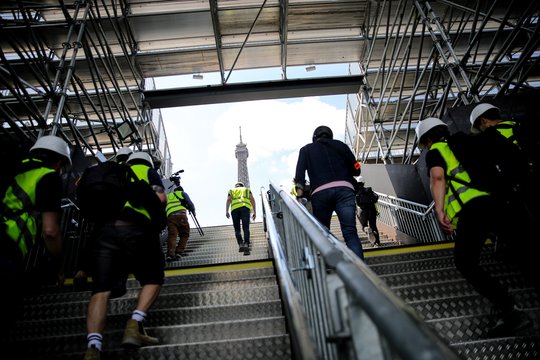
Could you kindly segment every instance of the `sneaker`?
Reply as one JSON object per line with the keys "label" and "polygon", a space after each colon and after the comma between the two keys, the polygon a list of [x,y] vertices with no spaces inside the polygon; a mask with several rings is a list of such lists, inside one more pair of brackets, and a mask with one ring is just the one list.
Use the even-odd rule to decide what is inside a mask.
{"label": "sneaker", "polygon": [[251,247],[250,244],[246,244],[245,242],[244,247],[244,255],[247,256],[245,255],[250,255],[251,251]]}
{"label": "sneaker", "polygon": [[506,313],[499,312],[495,314],[493,321],[487,331],[488,336],[493,338],[519,335],[523,331],[532,327],[533,323],[527,314],[523,310],[516,306],[512,310]]}
{"label": "sneaker", "polygon": [[370,243],[374,244],[376,242],[376,238],[374,233],[371,230],[368,234],[368,239]]}
{"label": "sneaker", "polygon": [[122,342],[122,346],[126,348],[131,348],[144,346],[149,345],[158,345],[159,343],[158,338],[148,336],[142,324],[133,319],[129,319],[126,325]]}
{"label": "sneaker", "polygon": [[100,360],[101,358],[101,352],[94,346],[90,346],[92,347],[88,347],[85,353],[84,360]]}
{"label": "sneaker", "polygon": [[245,251],[247,247],[245,244],[246,243],[242,243],[239,247],[239,252],[245,252]]}
{"label": "sneaker", "polygon": [[363,231],[367,234],[371,233],[371,228],[367,226],[366,225],[363,229]]}
{"label": "sneaker", "polygon": [[172,255],[168,254],[166,258],[167,263],[168,262],[172,262],[180,259],[181,258],[179,254],[176,254]]}

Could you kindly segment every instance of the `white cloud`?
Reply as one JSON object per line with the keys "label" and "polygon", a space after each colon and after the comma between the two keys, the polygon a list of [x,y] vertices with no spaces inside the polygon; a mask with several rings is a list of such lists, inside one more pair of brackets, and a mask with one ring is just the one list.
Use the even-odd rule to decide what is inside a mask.
{"label": "white cloud", "polygon": [[261,187],[268,188],[269,182],[290,186],[294,173],[299,148],[310,142],[313,131],[318,125],[326,125],[332,128],[335,138],[342,139],[345,125],[345,97],[341,109],[324,102],[325,98],[312,97],[292,100],[269,100],[167,109],[162,110],[174,167],[173,170],[184,169],[182,176],[182,185],[193,200],[197,209],[197,217],[202,227],[232,223],[225,216],[225,204],[227,192],[233,185],[237,178],[237,161],[235,157],[235,148],[239,141],[239,126],[242,130],[242,139],[249,151],[248,164],[251,186],[257,201],[258,221],[262,220],[259,192]]}

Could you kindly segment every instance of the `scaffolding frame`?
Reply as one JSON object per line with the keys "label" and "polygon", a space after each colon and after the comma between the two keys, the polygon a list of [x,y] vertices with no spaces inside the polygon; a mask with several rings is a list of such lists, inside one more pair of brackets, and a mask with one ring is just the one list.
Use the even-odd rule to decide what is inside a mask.
{"label": "scaffolding frame", "polygon": [[364,74],[364,80],[359,93],[348,95],[345,139],[360,160],[369,163],[413,163],[419,155],[414,129],[419,120],[432,116],[442,118],[448,108],[456,107],[503,97],[507,95],[538,88],[540,77],[540,20],[540,2],[500,1],[459,1],[383,0],[370,2],[365,22],[366,44],[366,58],[356,66],[351,67],[350,72]]}
{"label": "scaffolding frame", "polygon": [[11,7],[2,6],[2,23],[0,29],[3,44],[0,48],[0,85],[2,89],[0,97],[0,113],[2,117],[2,135],[18,139],[22,138],[30,144],[40,136],[46,134],[59,135],[79,150],[92,162],[98,152],[112,158],[121,147],[148,151],[161,165],[161,172],[166,177],[171,171],[170,155],[160,112],[145,108],[142,95],[145,88],[145,80],[135,61],[137,46],[127,16],[129,9],[126,1],[111,2],[104,0],[82,0],[68,3],[62,1],[56,4],[46,3],[38,5],[23,2],[11,3]]}
{"label": "scaffolding frame", "polygon": [[539,88],[540,4],[536,1],[430,0],[262,0],[208,1],[152,0],[70,0],[34,2],[19,0],[0,5],[0,138],[4,144],[3,151],[12,144],[23,143],[30,145],[43,133],[61,135],[90,159],[99,152],[112,156],[123,146],[148,151],[162,163],[161,172],[168,177],[172,165],[161,113],[145,102],[145,92],[153,90],[153,77],[219,72],[222,87],[227,88],[233,71],[279,67],[285,83],[292,66],[346,63],[352,64],[350,73],[361,76],[360,92],[348,96],[344,138],[362,162],[412,164],[418,156],[414,129],[418,121],[428,116],[442,117],[448,109]]}

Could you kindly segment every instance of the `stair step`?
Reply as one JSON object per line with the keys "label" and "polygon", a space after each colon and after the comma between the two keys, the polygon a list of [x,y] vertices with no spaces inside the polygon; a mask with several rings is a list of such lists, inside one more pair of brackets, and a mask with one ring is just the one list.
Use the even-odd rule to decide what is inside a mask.
{"label": "stair step", "polygon": [[[477,341],[485,341],[490,340],[487,331],[492,321],[492,317],[489,313],[489,307],[487,307],[487,312],[468,316],[428,321],[427,323],[441,336],[450,344]],[[530,309],[525,311],[532,321],[536,323],[540,320],[540,308]],[[538,330],[533,327],[524,331],[522,335],[532,336],[538,334]]]}
{"label": "stair step", "polygon": [[[215,291],[180,292],[165,294],[161,294],[153,305],[151,310],[183,307],[198,306],[226,305],[247,303],[257,301],[266,301],[279,299],[279,290],[277,285],[273,286],[265,286],[241,289],[226,289]],[[25,307],[23,317],[26,319],[49,319],[61,317],[77,317],[86,316],[88,300],[84,301],[60,303],[40,304],[34,304]],[[109,314],[122,314],[129,313],[136,307],[136,297],[123,297],[109,301]]]}
{"label": "stair step", "polygon": [[217,255],[211,253],[191,256],[191,254],[178,260],[166,263],[166,268],[182,268],[209,265],[213,265],[236,262],[254,261],[265,260],[269,258],[268,249],[253,249],[250,255],[245,255],[237,250],[235,252],[221,253]]}
{"label": "stair step", "polygon": [[[224,340],[207,342],[185,344],[165,345],[150,347],[146,347],[133,351],[126,351],[119,349],[105,351],[103,358],[122,360],[143,360],[184,359],[189,360],[212,359],[243,360],[248,356],[250,358],[264,360],[287,359],[291,359],[290,341],[288,335],[277,335],[273,336],[256,337],[245,339]],[[32,358],[32,359],[49,360],[80,360],[83,356],[83,352],[54,355],[48,354],[43,357]]]}
{"label": "stair step", "polygon": [[536,360],[540,358],[540,336],[533,336],[531,337],[509,338],[493,339],[455,344],[452,346],[462,358],[467,359],[482,360],[505,359]]}
{"label": "stair step", "polygon": [[426,250],[418,251],[406,252],[409,250],[405,247],[400,250],[402,251],[396,254],[375,256],[366,259],[366,262],[370,267],[374,265],[387,264],[389,265],[399,263],[409,262],[420,261],[424,259],[429,260],[436,259],[449,258],[453,258],[453,248],[445,249]]}
{"label": "stair step", "polygon": [[[472,315],[477,314],[489,313],[492,304],[485,298],[477,294],[473,294],[468,296],[462,296],[453,298],[449,297],[434,300],[430,299],[421,301],[409,302],[423,319],[427,321]],[[540,308],[540,300],[536,292],[531,289],[522,289],[510,292],[517,305],[524,309]]]}
{"label": "stair step", "polygon": [[[214,321],[224,321],[241,320],[282,316],[281,300],[217,306],[207,306],[184,308],[151,309],[145,323],[146,327],[169,326],[183,324],[208,323]],[[18,323],[11,335],[12,339],[22,340],[50,336],[62,336],[67,333],[69,334],[78,333],[86,329],[86,317],[77,317],[22,321]],[[122,329],[130,315],[126,313],[121,314],[112,314],[107,317],[107,328],[114,329]]]}
{"label": "stair step", "polygon": [[[248,279],[230,280],[208,281],[176,282],[165,282],[160,291],[160,296],[167,294],[204,291],[214,291],[233,288],[240,289],[251,287],[268,286],[277,285],[275,276],[267,276]],[[70,293],[46,294],[25,299],[25,306],[30,307],[35,304],[56,303],[62,302],[63,303],[86,301],[90,298],[90,292],[74,292]],[[134,298],[137,296],[140,286],[133,286],[133,282],[123,297]]]}
{"label": "stair step", "polygon": [[[152,336],[158,337],[162,344],[186,344],[239,339],[258,338],[269,336],[279,336],[287,333],[284,316],[237,321],[217,321],[210,323],[167,326],[147,327],[147,332]],[[72,353],[84,350],[86,346],[86,334],[82,331],[75,334],[67,334],[61,337],[49,337],[22,341],[17,339],[13,345],[20,351],[17,355],[26,358],[33,358],[41,354]],[[120,346],[123,334],[123,328],[106,331],[103,341],[104,351],[116,349]],[[146,347],[148,349],[157,347]]]}
{"label": "stair step", "polygon": [[481,254],[481,265],[507,289],[518,304],[529,316],[536,325],[514,337],[494,339],[488,338],[487,330],[493,320],[491,313],[492,303],[477,293],[455,268],[453,256],[454,251],[452,247],[426,250],[420,250],[416,247],[398,249],[398,253],[387,255],[376,255],[366,258],[366,263],[396,294],[409,304],[430,327],[463,358],[473,360],[512,359],[540,359],[539,352],[540,296],[517,268],[506,264],[497,258],[492,245],[486,245]]}
{"label": "stair step", "polygon": [[[400,287],[412,285],[428,284],[440,282],[447,282],[455,280],[463,279],[463,275],[454,267],[449,268],[444,268],[410,272],[404,273],[397,273],[379,276],[389,287]],[[491,264],[485,267],[491,276],[499,278],[519,276],[520,272],[511,272],[505,267],[501,266],[498,264]]]}

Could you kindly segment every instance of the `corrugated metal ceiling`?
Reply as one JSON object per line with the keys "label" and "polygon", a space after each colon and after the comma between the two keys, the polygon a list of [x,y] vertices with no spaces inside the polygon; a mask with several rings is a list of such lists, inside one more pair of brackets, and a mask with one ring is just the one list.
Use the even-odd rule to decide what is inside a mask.
{"label": "corrugated metal ceiling", "polygon": [[[103,20],[102,25],[107,35],[107,42],[114,52],[121,52],[114,26],[130,26],[137,48],[137,60],[145,77],[153,77],[222,71],[224,76],[232,69],[249,69],[271,67],[280,67],[286,72],[286,67],[313,64],[359,62],[363,53],[362,27],[367,0],[318,1],[236,0],[166,1],[158,0],[152,1],[126,0],[126,8],[120,5],[103,7],[99,3],[94,8],[104,19],[106,14],[122,14],[122,9],[130,11],[124,14],[127,24],[117,16],[114,22]],[[57,7],[42,11],[46,21],[62,21],[66,17]],[[49,47],[60,50],[66,36],[48,36]],[[73,16],[74,10],[69,11]]]}

